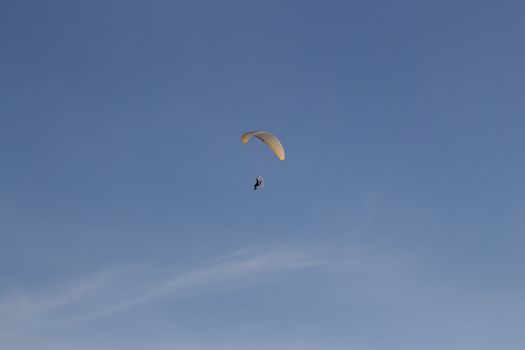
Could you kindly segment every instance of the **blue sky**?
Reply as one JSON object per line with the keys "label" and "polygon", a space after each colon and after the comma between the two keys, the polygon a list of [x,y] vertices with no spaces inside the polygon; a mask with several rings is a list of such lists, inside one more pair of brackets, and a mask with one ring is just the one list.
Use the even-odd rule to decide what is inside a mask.
{"label": "blue sky", "polygon": [[[522,275],[525,264],[525,139],[525,42],[524,4],[519,1],[379,1],[357,2],[331,1],[89,1],[1,1],[0,14],[0,347],[13,350],[265,349],[290,350],[524,349],[525,345],[525,283]],[[268,129],[281,138],[288,158],[282,163],[258,143],[241,144],[242,131]],[[256,175],[265,176],[265,189],[252,191]]]}

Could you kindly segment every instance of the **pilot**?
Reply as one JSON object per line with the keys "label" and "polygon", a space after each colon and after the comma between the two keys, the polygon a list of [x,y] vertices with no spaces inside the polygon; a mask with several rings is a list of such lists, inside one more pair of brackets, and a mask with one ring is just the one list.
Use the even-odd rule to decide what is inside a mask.
{"label": "pilot", "polygon": [[262,176],[260,176],[256,178],[256,182],[254,186],[254,191],[257,190],[258,187],[263,187],[264,182]]}

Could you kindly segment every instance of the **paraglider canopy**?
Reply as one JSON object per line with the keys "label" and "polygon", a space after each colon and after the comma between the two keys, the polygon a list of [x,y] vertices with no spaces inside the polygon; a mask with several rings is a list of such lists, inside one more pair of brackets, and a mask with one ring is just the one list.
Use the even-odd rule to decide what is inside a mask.
{"label": "paraglider canopy", "polygon": [[268,132],[264,131],[253,131],[242,134],[241,139],[243,143],[247,143],[253,136],[260,140],[268,146],[275,154],[280,160],[285,160],[285,152],[283,147],[279,139],[272,134]]}

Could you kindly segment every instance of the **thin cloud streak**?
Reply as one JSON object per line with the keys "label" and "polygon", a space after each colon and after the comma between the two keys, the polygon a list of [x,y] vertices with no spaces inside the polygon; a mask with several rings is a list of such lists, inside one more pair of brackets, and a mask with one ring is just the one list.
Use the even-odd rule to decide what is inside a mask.
{"label": "thin cloud streak", "polygon": [[[175,300],[182,295],[197,295],[254,281],[260,282],[275,276],[286,276],[299,271],[308,272],[312,283],[319,285],[325,280],[316,279],[319,271],[337,281],[337,285],[329,285],[330,293],[319,293],[319,304],[327,297],[338,300],[342,309],[348,311],[357,305],[381,310],[383,329],[393,334],[414,329],[421,331],[411,339],[409,348],[422,348],[428,338],[437,339],[442,332],[453,332],[454,337],[430,347],[437,350],[447,344],[453,349],[464,349],[463,344],[473,344],[471,340],[484,334],[474,346],[478,349],[491,349],[497,342],[522,340],[523,319],[523,298],[519,295],[503,295],[487,291],[477,293],[454,284],[429,284],[423,266],[406,255],[377,254],[360,248],[329,248],[301,249],[286,248],[266,250],[244,249],[224,256],[195,268],[176,271],[173,267],[162,267],[140,264],[109,268],[63,286],[58,286],[47,292],[33,293],[17,292],[0,300],[0,344],[11,349],[25,349],[38,347],[42,349],[73,349],[80,350],[103,349],[107,346],[87,337],[82,340],[80,346],[67,343],[74,340],[63,336],[63,332],[69,326],[100,319],[149,303],[162,303],[165,299]],[[178,334],[164,336],[155,344],[148,344],[148,348],[161,350],[174,348],[195,349],[257,349],[262,348],[303,349],[306,342],[311,350],[339,347],[319,344],[305,336],[300,339],[293,336],[268,338],[269,343],[261,345],[261,338],[239,338],[239,333],[227,333],[213,344],[199,343],[199,339],[185,339]],[[146,347],[134,343],[136,338],[131,337],[118,346],[111,344],[111,349],[140,349]],[[356,349],[363,350],[369,341],[354,334],[352,340]]]}
{"label": "thin cloud streak", "polygon": [[165,296],[174,296],[184,293],[201,292],[213,287],[231,282],[257,278],[280,273],[287,273],[324,266],[335,265],[341,262],[328,259],[321,254],[313,252],[301,252],[282,249],[276,249],[257,253],[247,250],[226,256],[200,268],[176,273],[144,265],[134,265],[109,268],[73,282],[68,285],[57,288],[53,291],[43,295],[34,295],[20,291],[14,293],[0,300],[0,328],[23,327],[39,327],[64,326],[70,324],[94,320],[124,311],[140,304],[146,303]]}

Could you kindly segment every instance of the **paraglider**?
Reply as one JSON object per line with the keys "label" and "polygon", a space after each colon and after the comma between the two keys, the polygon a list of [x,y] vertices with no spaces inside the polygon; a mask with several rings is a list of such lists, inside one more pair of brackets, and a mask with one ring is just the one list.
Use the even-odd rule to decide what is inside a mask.
{"label": "paraglider", "polygon": [[254,186],[254,191],[257,190],[258,187],[263,187],[264,185],[264,180],[262,176],[258,176],[256,179],[256,182]]}
{"label": "paraglider", "polygon": [[[285,151],[281,143],[278,138],[274,135],[266,131],[251,131],[242,134],[241,138],[242,142],[246,144],[253,137],[258,139],[268,146],[270,149],[281,161],[285,159]],[[262,176],[259,176],[256,178],[256,182],[254,186],[254,192],[258,188],[264,186],[264,181]]]}

